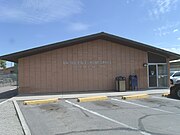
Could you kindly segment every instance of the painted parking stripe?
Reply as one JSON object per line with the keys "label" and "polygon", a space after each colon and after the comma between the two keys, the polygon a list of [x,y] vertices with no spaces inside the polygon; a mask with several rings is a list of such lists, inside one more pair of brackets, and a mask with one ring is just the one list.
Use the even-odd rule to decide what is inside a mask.
{"label": "painted parking stripe", "polygon": [[79,105],[74,103],[67,100],[65,100],[65,102],[74,106],[88,112],[95,115],[105,119],[112,122],[120,125],[133,130],[139,131],[141,134],[146,135],[151,135],[151,134],[140,130],[136,128],[132,127],[128,125],[118,121],[110,118],[101,114],[91,110],[85,108]]}
{"label": "painted parking stripe", "polygon": [[172,112],[160,109],[156,108],[154,108],[147,106],[135,103],[127,101],[117,99],[113,98],[111,98],[111,100],[121,102],[128,104],[134,105],[145,108],[152,109],[153,110],[162,112],[167,113],[175,113],[173,112]]}
{"label": "painted parking stripe", "polygon": [[180,100],[176,99],[174,99],[163,97],[151,96],[151,98],[154,98],[166,100],[178,102],[180,102]]}
{"label": "painted parking stripe", "polygon": [[25,135],[31,135],[30,129],[29,128],[23,115],[18,104],[16,100],[13,100],[13,103],[18,117],[21,125],[23,129]]}
{"label": "painted parking stripe", "polygon": [[12,98],[8,99],[7,99],[1,102],[0,101],[0,105],[1,105],[11,100]]}

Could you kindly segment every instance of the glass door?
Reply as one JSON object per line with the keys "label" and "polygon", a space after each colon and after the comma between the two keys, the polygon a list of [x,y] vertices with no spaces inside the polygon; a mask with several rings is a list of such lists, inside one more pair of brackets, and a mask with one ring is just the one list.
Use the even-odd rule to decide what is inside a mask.
{"label": "glass door", "polygon": [[168,77],[167,72],[168,74],[167,69],[167,65],[165,64],[158,64],[158,87],[167,87],[168,85],[167,86],[168,82]]}
{"label": "glass door", "polygon": [[168,75],[167,64],[162,64],[164,63],[160,64],[161,63],[157,64],[149,64],[148,67],[149,83],[149,87],[155,88],[156,87],[167,87],[168,85]]}
{"label": "glass door", "polygon": [[157,72],[156,65],[150,65],[148,66],[149,70],[149,87],[157,87]]}

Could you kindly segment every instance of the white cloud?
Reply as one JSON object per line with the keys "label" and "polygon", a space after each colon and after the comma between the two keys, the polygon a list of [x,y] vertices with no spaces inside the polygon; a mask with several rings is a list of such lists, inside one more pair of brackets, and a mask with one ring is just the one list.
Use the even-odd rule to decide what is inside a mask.
{"label": "white cloud", "polygon": [[151,2],[153,5],[152,9],[149,11],[149,15],[153,17],[159,18],[160,15],[167,13],[176,8],[176,2],[177,4],[178,0],[151,0]]}
{"label": "white cloud", "polygon": [[178,32],[179,30],[178,29],[174,29],[173,32]]}
{"label": "white cloud", "polygon": [[178,37],[177,40],[180,40],[180,37]]}
{"label": "white cloud", "polygon": [[178,29],[176,29],[180,24],[180,22],[175,22],[177,23],[174,23],[166,25],[153,29],[153,31],[154,31],[156,35],[161,36],[165,36],[169,34],[171,34],[175,32],[178,32]]}
{"label": "white cloud", "polygon": [[22,22],[35,23],[40,24],[45,22],[49,22],[61,20],[65,18],[82,12],[83,3],[79,0],[25,0],[13,1],[1,0],[0,3],[0,21],[11,22]]}
{"label": "white cloud", "polygon": [[70,25],[69,29],[73,31],[82,31],[87,30],[90,26],[86,24],[79,22],[75,23],[70,24]]}

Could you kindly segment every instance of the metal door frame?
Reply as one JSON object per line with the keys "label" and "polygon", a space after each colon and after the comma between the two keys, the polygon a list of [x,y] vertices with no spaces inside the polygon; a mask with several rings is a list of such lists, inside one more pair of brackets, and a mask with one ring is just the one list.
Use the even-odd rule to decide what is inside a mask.
{"label": "metal door frame", "polygon": [[[148,63],[148,67],[147,65],[148,68],[147,69],[148,73],[147,71],[148,81],[148,88],[159,88],[158,75],[159,77],[158,69],[158,65],[167,65],[167,63]],[[149,65],[155,65],[156,67],[156,74],[157,78],[156,79],[157,83],[157,87],[150,87],[149,84]],[[164,88],[166,88],[165,86]],[[168,77],[168,74],[167,75]]]}

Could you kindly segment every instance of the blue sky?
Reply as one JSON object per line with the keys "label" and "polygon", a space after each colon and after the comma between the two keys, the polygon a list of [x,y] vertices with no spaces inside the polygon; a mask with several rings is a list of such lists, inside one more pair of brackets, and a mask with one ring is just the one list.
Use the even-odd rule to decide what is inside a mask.
{"label": "blue sky", "polygon": [[0,55],[6,54],[52,43],[69,39],[83,36],[103,31],[109,33],[144,43],[169,50],[180,54],[180,0],[0,0]]}

